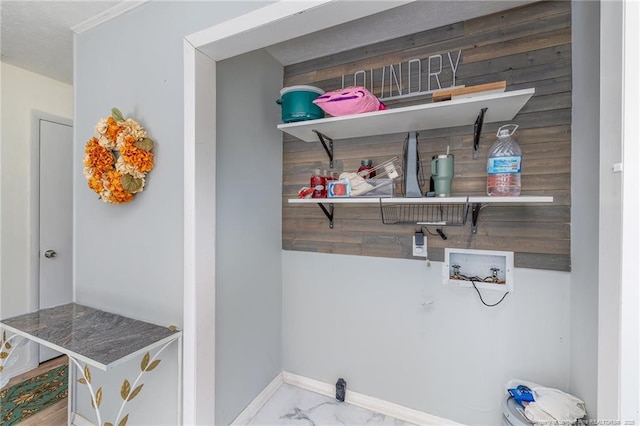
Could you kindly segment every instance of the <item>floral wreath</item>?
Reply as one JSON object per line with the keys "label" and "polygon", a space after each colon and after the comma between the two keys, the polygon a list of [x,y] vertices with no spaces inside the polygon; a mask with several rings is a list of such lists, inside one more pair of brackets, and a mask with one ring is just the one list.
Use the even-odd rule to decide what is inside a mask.
{"label": "floral wreath", "polygon": [[131,201],[136,193],[143,192],[146,174],[153,169],[153,141],[147,137],[147,133],[140,124],[132,119],[124,119],[120,111],[116,108],[112,108],[112,116],[100,120],[95,127],[98,137],[92,137],[85,145],[84,167],[83,172],[88,182],[88,186],[105,202],[115,204],[123,204]]}

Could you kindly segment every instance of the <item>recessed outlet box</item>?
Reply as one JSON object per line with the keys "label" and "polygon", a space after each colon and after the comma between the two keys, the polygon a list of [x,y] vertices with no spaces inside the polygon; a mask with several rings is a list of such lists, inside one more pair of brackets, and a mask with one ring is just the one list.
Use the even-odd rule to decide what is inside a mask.
{"label": "recessed outlet box", "polygon": [[472,287],[471,278],[478,289],[496,290],[512,292],[514,287],[514,275],[513,252],[481,250],[446,248],[442,274],[443,284],[464,287]]}

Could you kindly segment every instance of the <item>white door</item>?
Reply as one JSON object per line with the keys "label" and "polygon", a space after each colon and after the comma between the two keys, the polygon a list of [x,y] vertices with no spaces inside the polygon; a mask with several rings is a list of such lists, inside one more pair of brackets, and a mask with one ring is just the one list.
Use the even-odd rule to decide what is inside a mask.
{"label": "white door", "polygon": [[[73,161],[72,126],[39,118],[39,218],[40,239],[39,262],[39,306],[42,309],[72,302],[72,179]],[[59,355],[59,353],[40,345],[40,363]]]}

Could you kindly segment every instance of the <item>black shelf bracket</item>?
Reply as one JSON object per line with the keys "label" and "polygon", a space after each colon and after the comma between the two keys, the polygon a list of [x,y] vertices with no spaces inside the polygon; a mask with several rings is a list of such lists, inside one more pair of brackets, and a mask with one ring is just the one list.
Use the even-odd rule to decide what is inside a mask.
{"label": "black shelf bracket", "polygon": [[328,211],[324,204],[320,203],[318,203],[318,205],[329,220],[329,229],[333,229],[334,208],[334,204],[333,203],[329,203],[329,209]]}
{"label": "black shelf bracket", "polygon": [[478,115],[474,125],[474,133],[473,150],[473,154],[472,158],[476,161],[479,157],[479,143],[485,114],[488,109],[486,107],[481,109]]}
{"label": "black shelf bracket", "polygon": [[312,130],[317,136],[329,158],[329,162],[331,170],[333,167],[333,140],[327,136],[316,130]]}
{"label": "black shelf bracket", "polygon": [[473,203],[472,206],[472,229],[471,227],[472,234],[477,234],[477,224],[480,211],[482,207],[480,203]]}

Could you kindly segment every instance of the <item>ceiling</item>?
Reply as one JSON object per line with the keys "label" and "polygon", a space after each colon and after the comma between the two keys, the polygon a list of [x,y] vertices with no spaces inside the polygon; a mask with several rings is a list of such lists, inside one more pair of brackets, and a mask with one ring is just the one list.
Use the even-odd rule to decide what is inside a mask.
{"label": "ceiling", "polygon": [[0,42],[1,61],[66,83],[72,84],[73,79],[73,33],[71,29],[108,11],[122,2],[118,1],[76,1],[0,0],[0,7]]}
{"label": "ceiling", "polygon": [[370,45],[387,40],[490,14],[522,5],[538,0],[418,0],[411,3],[353,21],[277,44],[266,48],[269,53],[284,66],[326,56],[362,46]]}
{"label": "ceiling", "polygon": [[[144,3],[149,0],[131,1],[99,1],[0,0],[1,61],[66,83],[73,84],[73,32],[89,28],[114,17]],[[374,43],[514,7],[533,0],[509,1],[470,0],[446,1],[421,0],[372,16],[268,47],[269,53],[282,64],[287,65]]]}

